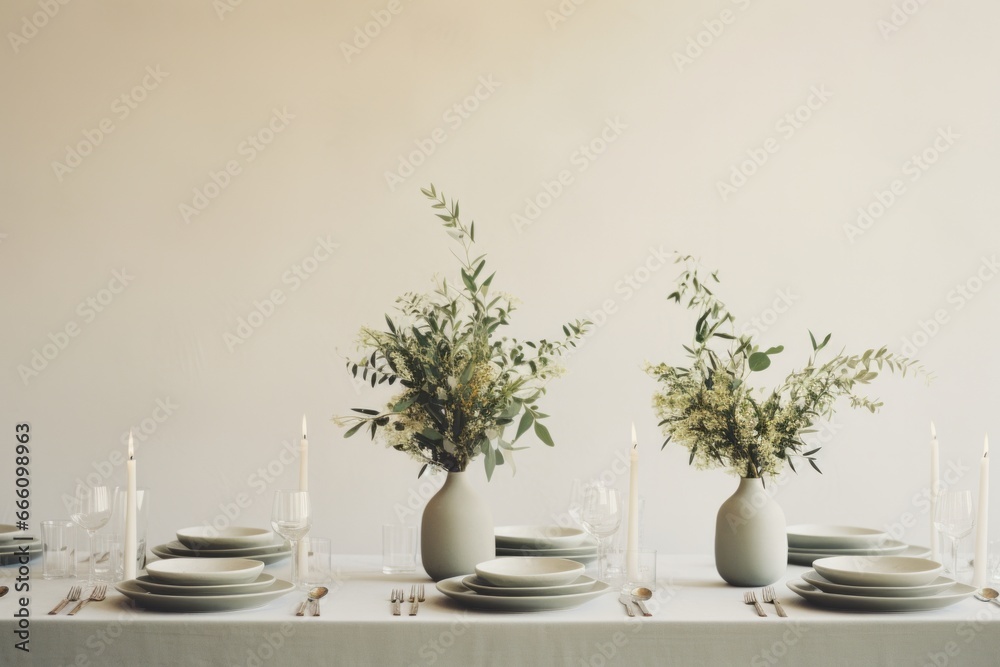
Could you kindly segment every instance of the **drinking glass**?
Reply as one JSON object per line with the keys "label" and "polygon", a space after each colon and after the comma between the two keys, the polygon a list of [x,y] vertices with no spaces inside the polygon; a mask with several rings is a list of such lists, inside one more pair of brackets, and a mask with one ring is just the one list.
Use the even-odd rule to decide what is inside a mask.
{"label": "drinking glass", "polygon": [[309,532],[311,525],[309,498],[308,492],[298,491],[283,491],[275,491],[272,513],[271,525],[276,533],[289,540],[291,544],[291,579],[294,586],[299,587],[303,585],[299,566],[298,549],[299,540]]}
{"label": "drinking glass", "polygon": [[622,496],[619,490],[599,484],[589,484],[582,492],[582,504],[580,509],[581,523],[584,529],[598,540],[598,579],[604,579],[607,575],[607,549],[609,541],[619,529],[622,520],[623,508]]}
{"label": "drinking glass", "polygon": [[951,491],[942,493],[939,497],[935,511],[935,526],[938,531],[949,538],[951,545],[951,572],[954,577],[958,577],[958,559],[959,541],[971,533],[975,525],[975,511],[973,507],[971,491]]}
{"label": "drinking glass", "polygon": [[108,523],[111,516],[112,502],[111,490],[106,486],[93,486],[85,484],[81,484],[76,487],[74,495],[70,502],[70,519],[87,532],[89,539],[89,563],[87,584],[92,585],[96,583],[95,570],[96,542],[96,532]]}
{"label": "drinking glass", "polygon": [[[147,489],[139,488],[136,492],[136,548],[137,572],[145,566],[146,543],[149,509],[149,501],[150,493]],[[113,533],[122,537],[124,542],[126,512],[127,490],[117,486],[114,490],[114,498],[111,524]],[[124,559],[120,565],[124,568]]]}

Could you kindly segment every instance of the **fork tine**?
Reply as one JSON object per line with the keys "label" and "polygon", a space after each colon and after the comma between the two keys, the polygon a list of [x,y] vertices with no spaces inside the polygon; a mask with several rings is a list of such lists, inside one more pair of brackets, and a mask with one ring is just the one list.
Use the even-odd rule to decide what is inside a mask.
{"label": "fork tine", "polygon": [[425,602],[425,588],[424,584],[420,584],[418,589],[418,593],[417,597],[419,602]]}

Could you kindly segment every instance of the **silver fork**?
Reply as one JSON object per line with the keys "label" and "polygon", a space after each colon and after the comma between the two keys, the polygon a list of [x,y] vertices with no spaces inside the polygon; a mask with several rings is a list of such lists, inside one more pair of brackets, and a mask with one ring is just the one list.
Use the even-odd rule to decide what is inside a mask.
{"label": "silver fork", "polygon": [[76,614],[87,604],[92,601],[97,602],[102,601],[106,598],[107,586],[106,584],[101,584],[96,586],[89,597],[82,600],[67,614],[71,616]]}
{"label": "silver fork", "polygon": [[409,603],[409,616],[414,616],[418,614],[419,604],[416,585],[411,585],[410,594],[408,599]]}
{"label": "silver fork", "polygon": [[766,613],[756,598],[756,595],[754,591],[746,591],[744,595],[744,600],[745,604],[751,604],[755,607],[757,614],[761,617],[766,617]]}
{"label": "silver fork", "polygon": [[417,590],[417,600],[421,603],[425,601],[425,588],[424,584],[419,584]]}
{"label": "silver fork", "polygon": [[787,615],[778,599],[777,598],[773,586],[768,586],[762,589],[762,594],[764,602],[774,604],[779,617],[787,617]]}
{"label": "silver fork", "polygon": [[392,605],[391,610],[393,615],[398,616],[400,615],[400,605],[402,601],[403,597],[403,593],[402,589],[398,589],[392,588],[391,599]]}
{"label": "silver fork", "polygon": [[47,613],[50,615],[58,614],[65,606],[71,602],[76,602],[80,597],[82,590],[82,586],[73,586],[68,593],[67,596],[50,611]]}

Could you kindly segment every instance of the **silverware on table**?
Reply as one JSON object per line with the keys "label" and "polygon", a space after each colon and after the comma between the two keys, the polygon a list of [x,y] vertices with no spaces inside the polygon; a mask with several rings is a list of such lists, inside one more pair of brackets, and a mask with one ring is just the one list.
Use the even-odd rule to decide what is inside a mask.
{"label": "silverware on table", "polygon": [[52,610],[48,612],[48,615],[54,615],[59,613],[67,604],[79,600],[82,591],[82,587],[77,585],[72,587],[63,600],[55,606]]}
{"label": "silverware on table", "polygon": [[9,591],[9,587],[5,586],[0,586],[0,598],[1,598],[6,595]]}
{"label": "silverware on table", "polygon": [[419,584],[417,588],[417,600],[421,603],[425,601],[425,584]]}
{"label": "silverware on table", "polygon": [[652,615],[644,603],[645,600],[651,599],[653,594],[651,590],[645,587],[636,587],[631,592],[631,598],[642,614],[646,617],[651,617]]}
{"label": "silverware on table", "polygon": [[411,585],[410,593],[408,598],[409,604],[409,615],[413,616],[417,615],[419,607],[418,593],[418,589],[417,585]]}
{"label": "silverware on table", "polygon": [[619,597],[619,602],[624,606],[627,613],[630,618],[636,616],[631,606],[633,601],[631,597],[627,593],[622,593]]}
{"label": "silverware on table", "polygon": [[764,602],[773,604],[779,617],[788,617],[780,602],[777,598],[773,586],[767,586],[762,589],[762,594]]}
{"label": "silverware on table", "polygon": [[1000,606],[1000,600],[998,600],[998,591],[991,588],[983,588],[974,594],[974,597],[978,600],[995,604]]}
{"label": "silverware on table", "polygon": [[393,615],[397,616],[401,615],[400,606],[404,598],[402,589],[393,588],[391,594],[391,604],[392,602],[391,610]]}
{"label": "silverware on table", "polygon": [[70,616],[77,614],[80,610],[90,602],[97,602],[102,601],[106,598],[107,586],[106,584],[98,584],[93,590],[90,596],[80,601],[68,614]]}
{"label": "silverware on table", "polygon": [[296,616],[303,616],[307,608],[311,609],[311,614],[315,616],[319,616],[319,605],[318,600],[325,596],[329,592],[327,587],[319,586],[310,590],[307,595],[307,599],[300,604],[295,613]]}
{"label": "silverware on table", "polygon": [[745,604],[751,604],[755,607],[757,614],[761,617],[766,617],[766,614],[763,608],[757,600],[756,595],[754,591],[746,591],[744,595],[744,600]]}

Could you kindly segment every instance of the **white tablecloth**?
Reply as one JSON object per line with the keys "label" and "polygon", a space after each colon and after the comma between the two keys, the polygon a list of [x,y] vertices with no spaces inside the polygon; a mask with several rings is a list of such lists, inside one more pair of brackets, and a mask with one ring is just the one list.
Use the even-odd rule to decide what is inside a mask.
{"label": "white tablecloth", "polygon": [[[191,665],[219,666],[382,665],[555,665],[599,667],[606,665],[747,665],[757,667],[776,665],[933,665],[1000,665],[1000,607],[971,599],[940,611],[886,614],[845,613],[810,607],[779,582],[777,589],[790,618],[779,618],[767,604],[768,618],[760,618],[742,602],[743,590],[724,585],[707,557],[660,557],[659,588],[651,605],[655,617],[628,619],[613,593],[572,610],[513,614],[465,610],[438,592],[426,577],[382,575],[377,557],[338,556],[341,580],[323,603],[322,617],[295,617],[292,612],[302,598],[297,592],[256,610],[206,614],[169,614],[141,610],[115,591],[104,602],[91,604],[76,617],[46,615],[72,582],[30,580],[30,654],[15,649],[18,600],[14,590],[0,601],[0,665],[80,666],[105,665],[133,667]],[[391,587],[427,582],[427,600],[416,617],[391,617],[388,599]],[[278,564],[265,571],[287,578],[287,564]],[[10,566],[3,569],[3,583],[13,586]],[[807,569],[789,566],[788,579]]]}

